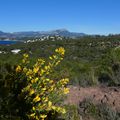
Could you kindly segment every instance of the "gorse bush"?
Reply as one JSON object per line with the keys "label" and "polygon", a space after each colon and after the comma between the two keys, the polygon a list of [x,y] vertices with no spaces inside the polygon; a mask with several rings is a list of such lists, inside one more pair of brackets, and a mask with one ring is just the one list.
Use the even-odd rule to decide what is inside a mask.
{"label": "gorse bush", "polygon": [[29,55],[25,54],[23,56],[22,62],[18,65],[12,66],[14,65],[8,64],[1,64],[0,69],[0,120],[45,120],[56,120],[61,114],[66,112],[62,102],[64,98],[65,94],[69,93],[69,89],[67,88],[67,84],[69,80],[68,78],[62,77],[61,80],[58,80],[58,77],[54,79],[53,75],[56,67],[61,62],[64,57],[65,49],[61,47],[55,50],[55,55],[51,55],[46,61],[43,59],[37,59],[37,61],[33,64],[35,65],[31,65],[31,61]]}
{"label": "gorse bush", "polygon": [[54,69],[63,59],[65,51],[64,48],[61,47],[57,49],[55,51],[56,54],[49,57],[49,62],[47,62],[43,59],[38,59],[36,62],[33,66],[34,67],[29,67],[29,62],[30,64],[29,57],[27,54],[22,55],[24,56],[24,57],[21,64],[16,67],[16,72],[22,76],[26,76],[25,77],[27,81],[25,86],[21,89],[21,94],[20,92],[19,96],[24,98],[26,102],[26,104],[28,104],[30,109],[28,110],[26,114],[28,117],[28,119],[35,120],[40,120],[49,119],[57,113],[64,113],[66,112],[63,106],[60,102],[60,101],[63,97],[63,96],[69,92],[69,88],[66,87],[66,86],[69,81],[68,77],[57,81],[50,78],[50,73],[51,75]]}

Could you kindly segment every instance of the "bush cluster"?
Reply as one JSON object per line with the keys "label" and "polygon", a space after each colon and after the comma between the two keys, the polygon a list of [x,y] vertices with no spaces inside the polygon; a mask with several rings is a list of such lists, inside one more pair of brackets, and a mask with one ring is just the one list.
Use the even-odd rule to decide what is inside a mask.
{"label": "bush cluster", "polygon": [[67,88],[67,83],[68,85],[69,79],[67,78],[63,78],[60,80],[55,80],[50,78],[50,74],[52,74],[55,68],[63,59],[65,51],[64,48],[61,47],[55,50],[56,54],[49,57],[49,61],[45,61],[44,59],[39,58],[36,62],[31,68],[29,65],[30,63],[28,54],[24,54],[23,57],[22,63],[14,67],[10,66],[10,70],[4,79],[2,87],[0,91],[1,91],[2,89],[8,93],[3,94],[3,96],[0,96],[0,112],[0,118],[4,120],[5,119],[10,119],[33,120],[50,120],[55,119],[57,114],[62,114],[66,113],[66,111],[62,103],[61,102],[66,94],[69,92],[69,88]]}

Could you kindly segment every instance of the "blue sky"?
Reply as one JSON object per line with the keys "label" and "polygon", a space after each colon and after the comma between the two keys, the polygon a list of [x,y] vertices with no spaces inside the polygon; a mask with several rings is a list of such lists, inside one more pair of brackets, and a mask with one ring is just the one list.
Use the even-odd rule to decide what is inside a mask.
{"label": "blue sky", "polygon": [[111,33],[115,34],[116,33],[120,33],[120,0],[0,0],[0,30],[7,32],[22,31],[41,31],[57,29],[61,28],[65,28],[71,31],[78,32],[82,32],[90,34],[107,34]]}

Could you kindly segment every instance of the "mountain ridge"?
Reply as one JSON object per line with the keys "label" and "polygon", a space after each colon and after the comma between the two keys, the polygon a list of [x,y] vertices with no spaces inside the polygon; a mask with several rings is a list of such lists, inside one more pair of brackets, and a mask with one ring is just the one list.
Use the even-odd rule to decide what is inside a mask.
{"label": "mountain ridge", "polygon": [[70,32],[69,30],[65,29],[55,29],[57,30],[43,31],[23,31],[10,33],[6,32],[0,31],[0,37],[7,38],[15,38],[30,37],[35,37],[48,36],[49,35],[50,36],[59,35],[57,36],[70,37],[82,37],[88,34],[75,32]]}

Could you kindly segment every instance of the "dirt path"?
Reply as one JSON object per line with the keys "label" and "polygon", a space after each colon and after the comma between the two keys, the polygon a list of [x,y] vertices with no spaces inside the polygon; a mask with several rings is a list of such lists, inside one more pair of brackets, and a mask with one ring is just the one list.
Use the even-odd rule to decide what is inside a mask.
{"label": "dirt path", "polygon": [[86,98],[91,98],[94,102],[99,103],[106,103],[108,104],[115,109],[120,110],[120,88],[112,87],[88,87],[86,88],[74,86],[69,86],[70,90],[70,94],[69,92],[66,102],[65,100],[65,103],[70,104],[80,104],[78,103],[82,101]]}

